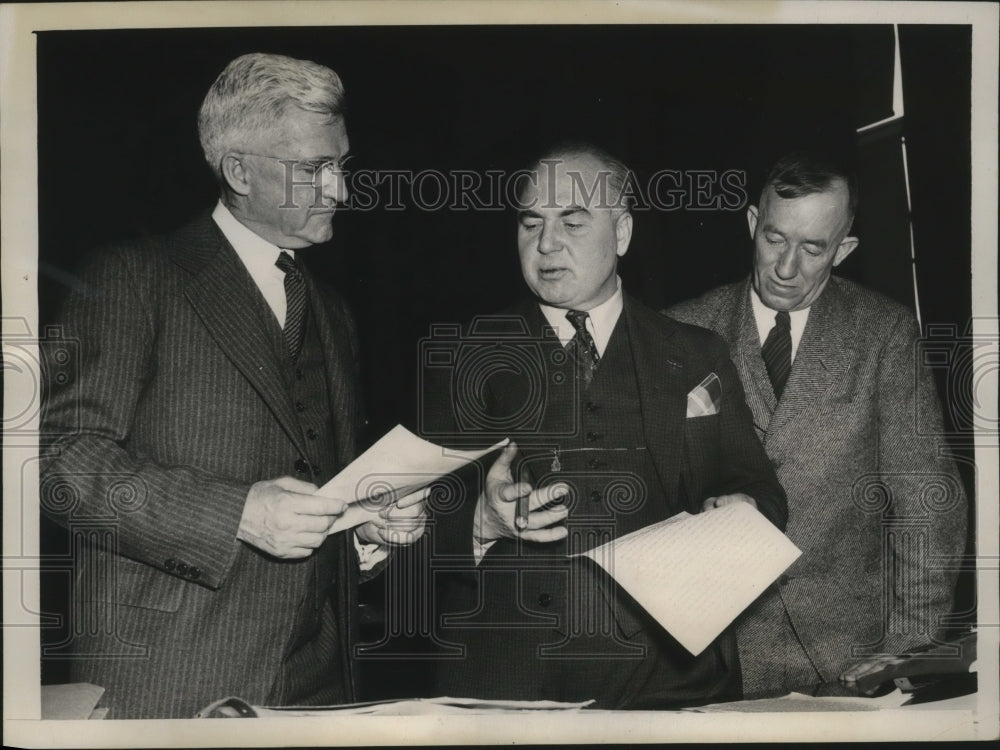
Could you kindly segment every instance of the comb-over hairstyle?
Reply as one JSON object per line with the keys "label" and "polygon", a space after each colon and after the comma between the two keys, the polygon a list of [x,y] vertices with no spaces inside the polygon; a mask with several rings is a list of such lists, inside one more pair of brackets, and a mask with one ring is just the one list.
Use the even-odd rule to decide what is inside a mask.
{"label": "comb-over hairstyle", "polygon": [[763,191],[772,186],[779,196],[785,199],[791,199],[829,190],[837,180],[843,180],[848,187],[849,216],[852,221],[858,206],[858,189],[857,178],[846,158],[813,150],[798,150],[783,155],[769,169],[764,180]]}
{"label": "comb-over hairstyle", "polygon": [[292,107],[337,117],[342,117],[345,103],[343,83],[334,71],[317,63],[274,54],[252,53],[237,58],[228,64],[210,88],[200,108],[198,119],[199,136],[206,161],[220,182],[222,157],[229,151],[245,148],[254,137],[266,132]]}

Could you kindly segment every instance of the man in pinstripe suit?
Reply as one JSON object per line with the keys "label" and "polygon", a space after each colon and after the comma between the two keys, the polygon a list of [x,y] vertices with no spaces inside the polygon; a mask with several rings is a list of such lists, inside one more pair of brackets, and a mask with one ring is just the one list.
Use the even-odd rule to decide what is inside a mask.
{"label": "man in pinstripe suit", "polygon": [[940,637],[951,608],[956,567],[946,559],[964,552],[967,503],[953,462],[946,454],[941,439],[941,412],[933,380],[914,357],[918,330],[913,313],[887,298],[830,274],[859,244],[850,232],[857,201],[855,178],[838,157],[818,152],[797,152],[777,160],[767,177],[758,206],[748,208],[749,229],[756,250],[751,278],[727,285],[666,311],[673,318],[711,329],[727,340],[760,436],[789,498],[788,535],[805,553],[744,615],[737,630],[745,696],[774,695],[840,679],[850,683],[894,660],[896,655]]}
{"label": "man in pinstripe suit", "polygon": [[43,424],[47,439],[41,482],[43,510],[81,539],[73,594],[76,637],[66,645],[73,680],[102,685],[111,718],[188,717],[215,699],[234,694],[256,704],[323,704],[350,701],[354,693],[350,648],[357,575],[384,560],[388,543],[409,543],[423,532],[424,509],[421,497],[409,498],[383,520],[359,527],[354,538],[326,534],[345,503],[311,494],[354,458],[361,419],[358,388],[358,347],[351,317],[343,301],[307,274],[295,251],[331,239],[334,207],[347,198],[341,168],[349,147],[342,111],[343,87],[335,72],[315,63],[274,55],[250,54],[232,61],[209,90],[199,113],[199,133],[206,158],[219,181],[221,198],[213,211],[170,235],[117,245],[97,255],[85,266],[80,287],[67,301],[62,317],[65,335],[80,342],[77,378],[48,383]]}

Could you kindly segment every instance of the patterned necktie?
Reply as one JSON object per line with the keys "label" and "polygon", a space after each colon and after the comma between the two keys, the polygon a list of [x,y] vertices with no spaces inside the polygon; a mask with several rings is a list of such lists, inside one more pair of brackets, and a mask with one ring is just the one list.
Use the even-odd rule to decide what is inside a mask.
{"label": "patterned necktie", "polygon": [[306,304],[306,291],[304,279],[293,258],[287,252],[282,251],[275,265],[285,273],[284,286],[286,297],[286,316],[283,330],[286,343],[293,362],[297,357],[301,348]]}
{"label": "patterned necktie", "polygon": [[565,315],[574,328],[576,332],[568,347],[576,361],[578,365],[578,372],[583,379],[585,387],[589,387],[600,360],[600,356],[597,350],[595,342],[586,327],[588,313],[582,311],[568,310]]}
{"label": "patterned necktie", "polygon": [[788,311],[778,311],[775,317],[775,325],[769,333],[761,349],[762,356],[777,399],[780,399],[791,370],[791,352],[792,348],[790,330],[790,317]]}

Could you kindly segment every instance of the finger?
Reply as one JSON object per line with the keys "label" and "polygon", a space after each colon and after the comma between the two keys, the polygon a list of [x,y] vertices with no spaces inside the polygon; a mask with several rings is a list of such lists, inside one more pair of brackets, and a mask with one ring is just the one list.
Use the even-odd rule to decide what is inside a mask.
{"label": "finger", "polygon": [[555,526],[549,528],[525,531],[520,534],[521,538],[527,541],[545,543],[557,541],[566,537],[568,533],[566,526]]}
{"label": "finger", "polygon": [[319,489],[315,484],[289,476],[283,476],[274,480],[274,483],[283,489],[305,495],[311,495]]}
{"label": "finger", "polygon": [[506,475],[510,473],[510,468],[513,461],[517,454],[517,446],[515,442],[511,441],[501,452],[493,464],[489,472],[490,475]]}
{"label": "finger", "polygon": [[282,553],[275,555],[284,559],[299,559],[307,557],[313,553],[314,549],[303,547],[293,547]]}
{"label": "finger", "polygon": [[536,489],[532,493],[529,506],[532,511],[543,507],[557,501],[565,498],[569,495],[570,489],[568,485],[560,482]]}
{"label": "finger", "polygon": [[569,513],[567,508],[560,506],[560,507],[534,512],[528,515],[528,522],[527,529],[530,530],[542,529],[565,521]]}
{"label": "finger", "polygon": [[327,516],[338,516],[343,513],[347,505],[343,500],[332,498],[317,496],[289,495],[288,505],[289,509],[298,514],[304,515]]}
{"label": "finger", "polygon": [[427,514],[426,505],[418,504],[404,507],[402,506],[392,506],[381,513],[382,517],[392,520],[401,519],[411,519],[423,516]]}
{"label": "finger", "polygon": [[293,514],[288,520],[288,526],[299,533],[319,533],[325,535],[328,531],[334,521],[332,517],[324,515]]}
{"label": "finger", "polygon": [[430,485],[420,491],[408,494],[402,498],[397,502],[395,507],[402,509],[417,505],[426,500],[431,490]]}
{"label": "finger", "polygon": [[502,502],[512,502],[532,492],[532,486],[528,483],[508,483],[501,486],[497,494]]}

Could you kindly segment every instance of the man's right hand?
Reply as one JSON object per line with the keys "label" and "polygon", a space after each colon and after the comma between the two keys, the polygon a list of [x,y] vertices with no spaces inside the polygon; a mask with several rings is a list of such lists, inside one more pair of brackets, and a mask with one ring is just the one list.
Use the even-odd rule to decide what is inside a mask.
{"label": "man's right hand", "polygon": [[236,538],[276,557],[290,559],[306,557],[322,544],[335,519],[343,513],[347,503],[341,500],[314,496],[317,485],[286,476],[275,479],[257,482],[249,490]]}
{"label": "man's right hand", "polygon": [[[514,482],[512,474],[511,465],[517,454],[517,445],[511,441],[502,451],[487,474],[484,491],[479,500],[474,523],[474,538],[481,544],[487,544],[501,538],[519,538],[534,542],[552,542],[565,538],[568,532],[565,524],[569,510],[562,504],[546,507],[568,494],[570,488],[562,482],[535,489],[527,482]],[[517,498],[528,496],[527,525],[523,528],[516,528],[515,521]]]}

